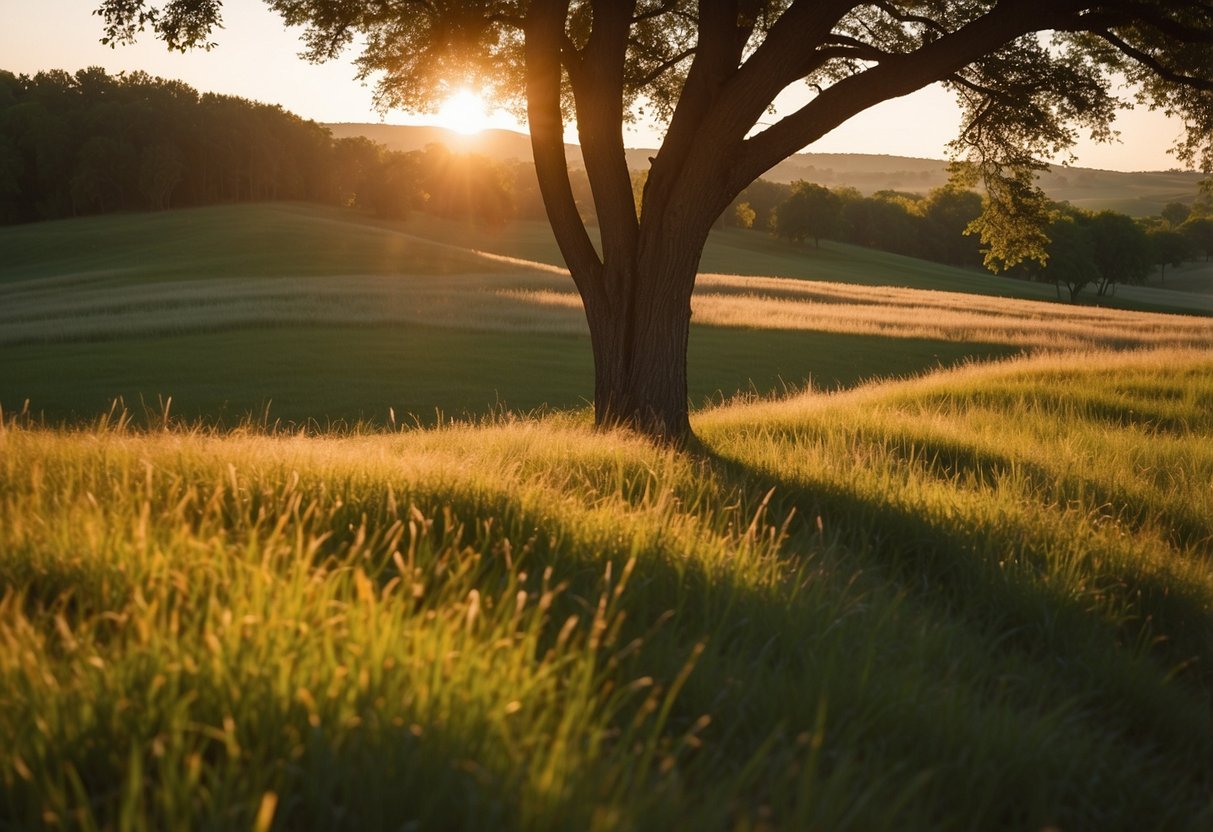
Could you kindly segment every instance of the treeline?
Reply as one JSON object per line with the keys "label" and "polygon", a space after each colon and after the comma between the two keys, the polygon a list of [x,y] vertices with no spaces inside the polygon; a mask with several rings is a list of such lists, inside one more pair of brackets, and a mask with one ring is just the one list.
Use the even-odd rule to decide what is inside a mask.
{"label": "treeline", "polygon": [[1046,231],[1050,241],[1046,249],[1048,257],[1044,265],[1029,261],[1015,268],[1015,275],[1056,285],[1059,295],[1064,287],[1072,300],[1089,287],[1099,296],[1113,295],[1117,284],[1143,284],[1157,268],[1160,281],[1165,283],[1166,269],[1192,260],[1213,258],[1213,200],[1204,193],[1190,206],[1177,202],[1168,204],[1159,215],[1138,220],[1111,211],[1087,212],[1065,205],[1056,206],[1056,216]]}
{"label": "treeline", "polygon": [[333,149],[326,129],[274,107],[228,96],[201,94],[182,83],[155,78],[139,72],[112,77],[97,67],[71,74],[55,70],[27,77],[0,71],[0,221],[12,223],[122,210],[154,210],[207,203],[284,199],[321,200],[330,195],[327,159]]}
{"label": "treeline", "polygon": [[[543,209],[532,165],[519,162],[502,163],[471,154],[457,154],[437,145],[410,153],[391,151],[364,138],[333,139],[328,129],[273,106],[225,95],[201,94],[185,84],[137,72],[111,76],[98,67],[75,72],[49,71],[26,77],[0,71],[0,223],[18,223],[99,213],[252,201],[301,200],[366,208],[388,217],[402,217],[411,209],[499,224],[515,217],[542,217]],[[580,199],[589,205],[588,183],[581,174],[574,183]]]}
{"label": "treeline", "polygon": [[[183,83],[155,78],[140,72],[111,76],[98,67],[71,74],[56,70],[23,77],[0,71],[0,224],[100,213],[246,201],[303,200],[360,208],[397,220],[415,211],[491,225],[546,216],[532,163],[518,161],[502,162],[432,144],[422,151],[392,151],[364,137],[334,139],[326,128],[276,107],[229,96],[199,93]],[[852,187],[829,188],[800,180],[789,185],[758,180],[744,190],[719,219],[719,225],[758,229],[795,242],[833,240],[963,267],[980,268],[984,259],[977,236],[964,233],[983,208],[980,194],[951,187],[936,188],[925,195],[888,190],[865,196]],[[1010,271],[1013,276],[1052,283],[1074,298],[1089,287],[1105,296],[1118,284],[1142,282],[1152,273],[1194,258],[1213,256],[1213,191],[1202,194],[1191,207],[1173,202],[1157,217],[1139,220],[1111,212],[1088,213],[1063,204],[1056,207],[1046,265],[1029,262]],[[570,171],[575,200],[586,219],[593,222],[593,199],[584,170]],[[632,174],[637,201],[642,198],[645,174]]]}
{"label": "treeline", "polygon": [[781,238],[797,242],[827,239],[960,266],[981,266],[982,256],[977,239],[964,235],[965,227],[982,212],[982,198],[974,192],[948,187],[931,190],[927,195],[883,190],[866,197],[853,187],[830,188],[803,181],[782,185],[759,180],[742,192],[722,218],[721,224],[765,229]]}
{"label": "treeline", "polygon": [[[763,230],[793,242],[833,240],[963,267],[982,267],[984,257],[978,237],[965,232],[981,213],[984,201],[979,194],[946,185],[924,195],[885,190],[866,197],[850,186],[832,189],[802,180],[785,185],[759,180],[741,193],[719,221],[721,225]],[[1206,188],[1190,206],[1179,202],[1168,204],[1159,215],[1138,220],[1112,211],[1088,212],[1063,203],[1054,205],[1055,217],[1046,231],[1050,239],[1045,265],[1031,260],[1010,270],[1010,276],[1049,283],[1068,291],[1071,301],[1089,287],[1101,297],[1114,292],[1116,285],[1142,283],[1156,271],[1165,283],[1166,268],[1194,259],[1213,257],[1213,194]]]}

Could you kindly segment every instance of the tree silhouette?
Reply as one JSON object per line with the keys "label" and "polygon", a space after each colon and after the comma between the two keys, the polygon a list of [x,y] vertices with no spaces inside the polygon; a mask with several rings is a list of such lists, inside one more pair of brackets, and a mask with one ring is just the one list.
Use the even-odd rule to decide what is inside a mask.
{"label": "tree silhouette", "polygon": [[839,225],[841,205],[840,199],[823,186],[798,180],[792,183],[792,193],[775,211],[775,232],[777,236],[796,242],[802,242],[809,237],[813,238],[815,247],[820,247],[820,237],[834,237]]}
{"label": "tree silhouette", "polygon": [[[550,223],[585,307],[595,362],[595,412],[598,425],[628,424],[655,438],[678,441],[689,436],[686,371],[691,295],[703,246],[713,223],[740,192],[763,172],[871,106],[941,81],[959,95],[965,119],[954,150],[966,160],[969,181],[982,180],[990,198],[977,224],[991,265],[1012,265],[1029,256],[1043,257],[1050,206],[1033,181],[1039,159],[1068,149],[1080,127],[1107,139],[1118,104],[1112,92],[1117,73],[1138,86],[1144,99],[1181,115],[1188,125],[1181,158],[1213,163],[1213,6],[1208,1],[1134,0],[868,0],[433,0],[387,3],[377,0],[267,0],[290,25],[306,25],[305,41],[313,59],[331,58],[359,39],[361,72],[378,77],[382,104],[429,108],[473,75],[492,87],[497,98],[525,104],[537,172]],[[103,0],[99,6],[109,43],[130,40],[148,26],[173,49],[205,44],[221,13],[221,0]],[[638,108],[667,122],[665,138],[651,165],[638,212],[624,150],[622,126]],[[565,122],[575,116],[598,223],[597,248],[576,206],[563,144]],[[781,91],[804,80],[817,91],[805,105],[768,125],[760,124]]]}
{"label": "tree silhouette", "polygon": [[1213,258],[1213,219],[1206,217],[1194,217],[1185,222],[1180,230],[1199,253],[1203,255],[1206,262]]}
{"label": "tree silhouette", "polygon": [[1165,272],[1168,265],[1178,267],[1193,254],[1193,247],[1189,239],[1179,232],[1170,228],[1156,228],[1146,232],[1150,248],[1152,263],[1160,267],[1160,281],[1165,282]]}
{"label": "tree silhouette", "polygon": [[1183,224],[1191,214],[1191,210],[1188,206],[1181,202],[1170,202],[1161,210],[1160,214],[1161,218],[1167,222],[1170,227],[1177,228]]}
{"label": "tree silhouette", "polygon": [[1049,243],[1047,250],[1048,257],[1043,272],[1044,276],[1058,287],[1065,286],[1068,290],[1070,302],[1075,302],[1082,289],[1101,280],[1095,260],[1095,240],[1082,214],[1070,213],[1058,217],[1048,228]]}
{"label": "tree silhouette", "polygon": [[1144,230],[1128,216],[1109,211],[1101,211],[1085,221],[1094,242],[1094,263],[1099,275],[1097,292],[1101,297],[1115,292],[1115,284],[1138,283],[1145,279],[1152,267],[1152,252],[1149,241]]}

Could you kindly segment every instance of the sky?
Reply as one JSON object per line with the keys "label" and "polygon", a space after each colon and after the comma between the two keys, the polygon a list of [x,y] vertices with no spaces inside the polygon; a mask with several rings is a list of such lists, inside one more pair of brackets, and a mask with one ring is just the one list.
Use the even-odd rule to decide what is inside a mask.
{"label": "sky", "polygon": [[[0,0],[0,69],[25,75],[48,69],[74,70],[99,65],[110,72],[143,70],[151,74],[184,81],[200,91],[229,94],[280,105],[300,116],[322,122],[383,122],[391,124],[434,124],[436,116],[392,111],[382,115],[374,109],[372,89],[357,80],[352,55],[318,66],[301,59],[300,30],[287,29],[259,0],[225,0],[225,28],[213,35],[218,47],[208,52],[172,53],[148,35],[135,45],[112,49],[98,43],[103,31],[100,19],[91,15],[95,0]],[[944,159],[946,143],[956,135],[960,114],[949,92],[933,87],[870,109],[810,146],[806,151],[828,153],[871,153]],[[1159,170],[1179,166],[1167,152],[1182,130],[1178,122],[1140,108],[1122,114],[1117,123],[1122,141],[1109,145],[1083,140],[1076,149],[1077,165],[1112,170]],[[657,147],[660,141],[659,128],[641,124],[625,133],[625,143],[632,147]],[[787,112],[810,94],[806,88],[790,88],[776,103],[778,112]],[[486,126],[522,129],[507,115],[498,111],[486,121]]]}

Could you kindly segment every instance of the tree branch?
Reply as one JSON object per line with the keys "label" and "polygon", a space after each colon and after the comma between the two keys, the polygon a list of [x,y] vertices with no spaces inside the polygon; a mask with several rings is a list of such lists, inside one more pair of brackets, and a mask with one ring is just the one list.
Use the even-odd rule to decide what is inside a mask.
{"label": "tree branch", "polygon": [[[687,158],[697,139],[703,119],[730,73],[735,70],[744,44],[738,44],[737,16],[738,10],[736,0],[722,0],[718,2],[704,2],[699,5],[698,35],[695,55],[660,149],[653,162],[644,192],[644,205],[661,214],[668,202]],[[662,230],[656,229],[653,233],[660,235]]]}
{"label": "tree branch", "polygon": [[694,55],[696,50],[693,46],[683,51],[661,63],[648,73],[635,80],[635,83],[639,86],[646,86],[652,83],[663,74],[677,66],[681,62]]}
{"label": "tree branch", "polygon": [[1093,31],[1092,33],[1109,43],[1120,52],[1150,69],[1161,77],[1169,81],[1203,91],[1213,91],[1213,80],[1183,74],[1166,65],[1151,55],[1135,47],[1108,31]]}
{"label": "tree branch", "polygon": [[892,56],[876,66],[836,83],[795,112],[744,142],[729,173],[731,184],[739,190],[779,161],[819,138],[856,114],[881,101],[902,96],[952,75],[976,59],[1027,33],[1042,28],[1042,21],[1031,0],[1014,0],[997,4],[991,11],[960,28],[904,56]]}
{"label": "tree branch", "polygon": [[[581,71],[571,77],[577,111],[578,133],[598,217],[606,275],[611,276],[629,273],[631,268],[614,268],[619,257],[634,257],[638,229],[638,219],[622,135],[623,113],[623,88],[629,33],[636,0],[593,0],[592,5],[592,29],[583,53]],[[619,287],[607,286],[608,293]]]}
{"label": "tree branch", "polygon": [[947,29],[934,19],[923,16],[901,11],[890,3],[881,0],[872,4],[898,23],[912,23],[925,26],[940,34],[947,34]]}
{"label": "tree branch", "polygon": [[561,66],[560,55],[569,0],[537,0],[531,6],[524,26],[528,122],[537,176],[548,217],[562,254],[580,292],[588,304],[604,301],[601,279],[602,264],[579,215],[569,179],[563,139],[563,118],[561,106]]}
{"label": "tree branch", "polygon": [[642,22],[646,20],[652,19],[675,10],[677,4],[677,0],[665,0],[660,5],[648,10],[634,14],[631,21],[633,24]]}

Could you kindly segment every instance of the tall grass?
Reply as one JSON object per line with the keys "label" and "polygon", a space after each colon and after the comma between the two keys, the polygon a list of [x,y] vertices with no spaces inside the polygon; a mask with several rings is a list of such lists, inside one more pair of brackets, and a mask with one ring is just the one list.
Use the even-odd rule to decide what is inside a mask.
{"label": "tall grass", "polygon": [[703,448],[693,454],[658,450],[623,434],[595,435],[575,415],[399,432],[312,436],[246,429],[223,433],[179,424],[141,431],[111,416],[75,430],[45,430],[9,416],[0,435],[0,717],[0,826],[11,828],[824,828],[1208,828],[1213,784],[1213,580],[1207,563],[1213,543],[1213,360],[1206,351],[1041,357],[834,394],[720,408],[696,417]]}

